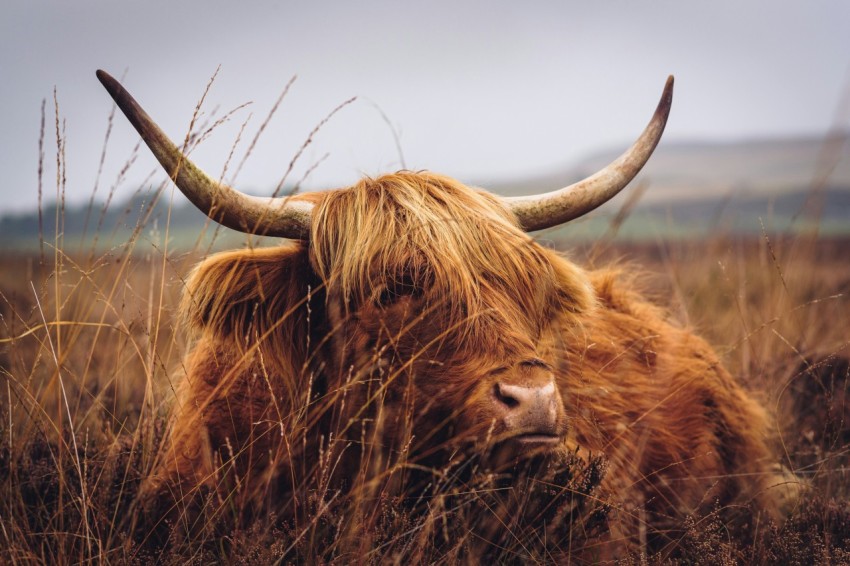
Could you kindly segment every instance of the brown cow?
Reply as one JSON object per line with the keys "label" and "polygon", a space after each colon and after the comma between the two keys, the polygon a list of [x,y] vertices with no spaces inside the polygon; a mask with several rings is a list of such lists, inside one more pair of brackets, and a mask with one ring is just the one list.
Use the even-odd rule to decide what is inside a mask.
{"label": "brown cow", "polygon": [[477,453],[485,470],[505,469],[517,461],[555,454],[603,454],[609,467],[598,494],[620,508],[608,538],[628,545],[638,539],[645,520],[657,531],[691,513],[742,506],[777,517],[779,498],[771,486],[782,481],[767,443],[769,422],[765,412],[722,367],[711,347],[691,332],[668,321],[663,310],[647,302],[614,270],[588,272],[534,241],[526,232],[566,222],[605,202],[625,186],[649,158],[663,131],[672,98],[672,78],[648,127],[629,152],[601,172],[570,187],[535,197],[504,199],[431,173],[402,172],[362,181],[342,190],[271,199],[252,198],[211,180],[184,157],[116,81],[100,70],[97,75],[188,199],[218,222],[244,232],[287,237],[294,240],[279,247],[225,252],[201,262],[188,280],[181,311],[199,338],[186,363],[188,375],[165,453],[147,488],[150,497],[176,502],[179,509],[203,487],[246,510],[271,499],[293,506],[307,481],[368,494],[409,488],[414,470],[438,470],[459,453]]}

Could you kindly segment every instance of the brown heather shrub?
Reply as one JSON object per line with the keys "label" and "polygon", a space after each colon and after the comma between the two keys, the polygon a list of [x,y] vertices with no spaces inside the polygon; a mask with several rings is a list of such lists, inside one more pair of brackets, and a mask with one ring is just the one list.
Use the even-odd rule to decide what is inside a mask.
{"label": "brown heather shrub", "polygon": [[[605,471],[604,459],[572,459],[553,466],[533,461],[501,475],[482,473],[472,459],[454,462],[420,480],[415,496],[340,494],[327,489],[320,466],[291,503],[296,512],[245,517],[217,494],[207,494],[200,521],[185,540],[164,541],[155,534],[174,526],[147,524],[136,495],[164,442],[166,418],[188,346],[175,312],[184,276],[199,256],[115,251],[90,258],[58,253],[42,265],[37,257],[7,255],[0,259],[0,494],[0,562],[14,564],[99,562],[106,563],[343,563],[568,562],[582,547],[586,552],[605,529],[608,507],[594,499],[594,491]],[[687,519],[667,548],[623,558],[623,563],[744,564],[850,564],[850,512],[847,473],[850,450],[847,401],[850,299],[850,248],[848,241],[782,236],[756,239],[717,238],[708,242],[664,242],[652,245],[620,244],[573,251],[595,265],[614,263],[639,267],[646,291],[714,344],[731,370],[775,412],[777,449],[783,465],[809,485],[805,496],[784,524],[752,524],[731,530],[716,513]]]}

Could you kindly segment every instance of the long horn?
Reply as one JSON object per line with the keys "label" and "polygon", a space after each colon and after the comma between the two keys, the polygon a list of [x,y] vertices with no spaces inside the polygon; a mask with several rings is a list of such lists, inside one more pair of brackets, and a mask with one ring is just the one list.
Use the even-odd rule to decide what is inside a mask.
{"label": "long horn", "polygon": [[195,206],[215,221],[229,228],[246,233],[298,239],[308,239],[313,204],[288,197],[264,198],[247,195],[212,179],[190,161],[164,133],[119,82],[102,70],[97,70],[96,75],[177,186]]}
{"label": "long horn", "polygon": [[558,190],[542,194],[518,197],[509,197],[503,198],[525,231],[539,230],[559,225],[583,215],[611,199],[633,179],[649,159],[661,137],[671,108],[674,78],[669,76],[662,94],[661,99],[651,120],[639,138],[623,155],[603,169],[588,178]]}

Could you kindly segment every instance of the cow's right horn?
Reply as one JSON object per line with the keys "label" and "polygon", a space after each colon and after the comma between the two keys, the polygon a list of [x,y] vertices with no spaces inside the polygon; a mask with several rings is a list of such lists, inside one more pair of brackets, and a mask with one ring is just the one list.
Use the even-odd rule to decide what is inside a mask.
{"label": "cow's right horn", "polygon": [[649,159],[661,137],[671,108],[673,88],[673,77],[669,76],[657,108],[651,120],[637,141],[619,158],[592,176],[561,189],[538,195],[503,198],[507,205],[516,217],[521,227],[526,231],[539,230],[559,225],[583,215],[611,199],[631,181]]}
{"label": "cow's right horn", "polygon": [[247,195],[212,179],[190,161],[164,133],[119,82],[101,69],[95,74],[178,187],[194,205],[215,221],[234,230],[254,234],[306,240],[309,236],[312,204],[294,197],[263,198]]}

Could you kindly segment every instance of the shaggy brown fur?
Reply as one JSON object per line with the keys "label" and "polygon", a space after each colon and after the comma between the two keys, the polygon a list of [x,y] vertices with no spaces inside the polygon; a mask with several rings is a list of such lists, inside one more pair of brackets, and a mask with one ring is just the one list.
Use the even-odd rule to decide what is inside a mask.
{"label": "shaggy brown fur", "polygon": [[588,273],[525,235],[495,197],[434,174],[399,172],[338,191],[307,196],[316,203],[310,242],[219,254],[201,263],[190,277],[182,306],[187,322],[200,336],[186,364],[188,375],[174,421],[170,445],[147,488],[153,500],[167,494],[180,510],[204,486],[224,501],[237,501],[240,508],[256,508],[260,502],[278,501],[281,512],[295,512],[307,479],[361,495],[411,488],[412,469],[440,468],[455,451],[485,453],[505,439],[492,400],[495,380],[528,383],[554,375],[569,430],[558,450],[605,455],[610,464],[601,495],[620,509],[609,537],[626,545],[637,540],[644,521],[657,532],[689,513],[724,506],[747,505],[775,517],[778,499],[771,493],[773,457],[767,445],[768,420],[763,409],[730,377],[705,341],[667,321],[663,311],[645,301],[612,271]]}

